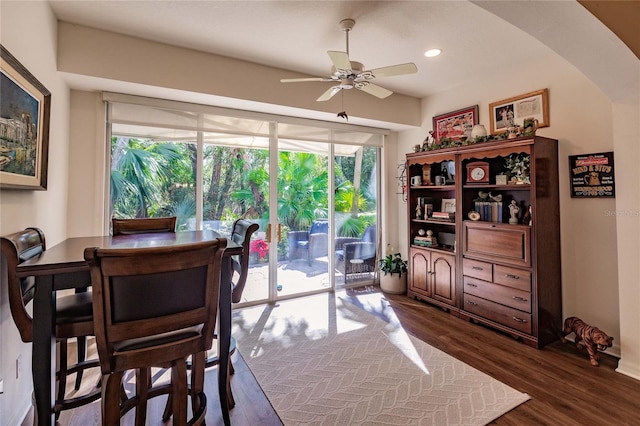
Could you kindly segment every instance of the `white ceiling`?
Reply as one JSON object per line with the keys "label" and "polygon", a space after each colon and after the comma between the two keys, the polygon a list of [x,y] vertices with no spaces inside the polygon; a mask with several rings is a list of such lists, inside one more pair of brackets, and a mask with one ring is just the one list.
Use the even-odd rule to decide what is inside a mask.
{"label": "white ceiling", "polygon": [[[395,92],[420,98],[486,77],[508,72],[513,63],[520,66],[550,53],[548,48],[531,36],[469,1],[173,1],[82,1],[50,0],[52,10],[59,20],[116,32],[294,71],[314,76],[329,76],[331,63],[326,50],[345,50],[345,34],[337,24],[346,17],[357,21],[350,35],[350,59],[361,62],[369,69],[413,61],[419,70],[413,75],[378,78],[376,83]],[[444,52],[436,58],[425,58],[422,53],[435,46]],[[317,85],[318,96],[326,90],[332,83],[288,83]]]}

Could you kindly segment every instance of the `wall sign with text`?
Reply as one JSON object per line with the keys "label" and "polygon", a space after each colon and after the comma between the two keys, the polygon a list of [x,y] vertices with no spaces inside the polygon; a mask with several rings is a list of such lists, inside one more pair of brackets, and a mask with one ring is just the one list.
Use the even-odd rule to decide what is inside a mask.
{"label": "wall sign with text", "polygon": [[607,152],[605,153],[589,154],[569,156],[569,164],[571,187],[571,197],[583,198],[604,197],[615,197],[614,163],[613,152]]}

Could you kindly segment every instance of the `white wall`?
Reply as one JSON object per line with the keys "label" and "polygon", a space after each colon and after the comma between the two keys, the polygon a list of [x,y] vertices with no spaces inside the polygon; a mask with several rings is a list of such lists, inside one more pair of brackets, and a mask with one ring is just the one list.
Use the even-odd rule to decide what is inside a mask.
{"label": "white wall", "polygon": [[[545,88],[549,88],[550,126],[538,130],[537,135],[558,139],[559,149],[559,178],[560,192],[563,301],[563,317],[578,316],[587,322],[597,326],[612,336],[620,336],[616,234],[616,219],[606,214],[616,209],[615,199],[576,199],[570,197],[568,162],[568,155],[613,151],[613,139],[611,103],[598,88],[572,66],[552,53],[545,61],[513,67],[507,77],[501,76],[493,80],[478,81],[455,90],[423,99],[423,130],[402,132],[399,136],[400,144],[398,162],[403,153],[411,152],[412,145],[421,142],[432,127],[432,116],[469,106],[479,104],[480,122],[489,130],[489,103]],[[406,228],[406,215],[400,215],[399,232],[405,233],[403,244],[407,245]],[[610,353],[619,353],[620,347],[617,339]],[[617,175],[617,181],[623,180],[623,176]]]}
{"label": "white wall", "polygon": [[[48,189],[44,191],[0,190],[0,233],[5,234],[36,225],[45,231],[47,245],[51,246],[66,237],[68,157],[69,121],[69,90],[56,70],[56,54],[57,22],[46,2],[24,2],[3,0],[0,4],[0,38],[2,45],[26,67],[51,93],[51,115],[49,149]],[[0,396],[0,425],[19,425],[29,408],[31,400],[31,344],[22,343],[10,315],[6,291],[6,277],[4,273],[0,276],[2,292],[0,296],[1,328],[0,354],[1,360],[0,375],[4,380],[4,394]],[[18,381],[15,377],[15,359],[22,353],[22,376]]]}

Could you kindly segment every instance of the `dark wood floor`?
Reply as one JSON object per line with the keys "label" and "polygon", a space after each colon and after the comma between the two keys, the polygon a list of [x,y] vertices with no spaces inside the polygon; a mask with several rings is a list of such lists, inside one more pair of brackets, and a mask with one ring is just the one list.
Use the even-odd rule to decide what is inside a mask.
{"label": "dark wood floor", "polygon": [[[534,349],[510,337],[480,325],[470,323],[450,315],[439,308],[403,296],[384,295],[406,330],[418,338],[522,392],[529,394],[532,399],[494,421],[495,425],[640,425],[640,382],[616,372],[617,358],[602,353],[600,367],[592,367],[586,354],[578,351],[573,344],[556,342],[540,350]],[[237,354],[233,356],[236,373],[232,379],[232,386],[237,405],[231,412],[232,425],[280,425],[281,423],[241,357]],[[89,425],[99,423],[99,404],[62,413],[60,425],[78,424]],[[207,424],[212,425],[221,424],[214,371],[207,374],[206,392],[208,397]],[[164,402],[160,400],[150,407],[149,419],[156,419],[160,417]],[[358,296],[359,290],[349,291],[351,296]],[[149,424],[163,424],[158,420]]]}
{"label": "dark wood floor", "polygon": [[571,342],[563,343],[559,341],[537,350],[494,330],[452,316],[438,308],[403,296],[385,295],[406,331],[433,346],[478,369],[522,392],[527,393],[531,399],[498,419],[492,424],[501,425],[533,426],[546,425],[640,425],[640,381],[615,372],[617,358],[602,353],[599,367],[591,367],[586,352],[579,352]]}

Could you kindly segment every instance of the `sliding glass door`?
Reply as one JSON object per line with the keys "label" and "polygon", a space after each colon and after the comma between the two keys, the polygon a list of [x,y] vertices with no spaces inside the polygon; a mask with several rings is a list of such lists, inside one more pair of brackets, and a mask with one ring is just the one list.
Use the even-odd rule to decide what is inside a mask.
{"label": "sliding glass door", "polygon": [[340,287],[373,282],[379,249],[377,228],[379,155],[384,133],[345,125],[332,128],[324,123],[226,110],[124,96],[128,102],[110,102],[108,126],[111,144],[109,217],[152,217],[174,215],[178,217],[178,230],[212,229],[229,236],[235,219],[243,218],[260,224],[250,243],[248,278],[241,303],[251,304],[325,291]]}

